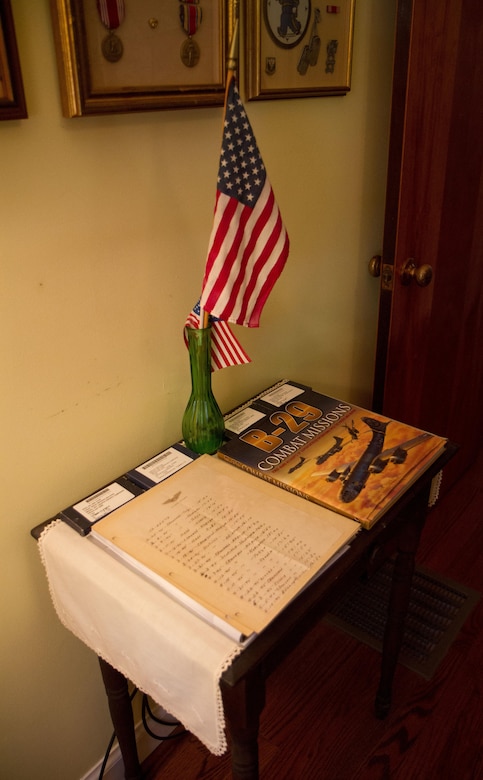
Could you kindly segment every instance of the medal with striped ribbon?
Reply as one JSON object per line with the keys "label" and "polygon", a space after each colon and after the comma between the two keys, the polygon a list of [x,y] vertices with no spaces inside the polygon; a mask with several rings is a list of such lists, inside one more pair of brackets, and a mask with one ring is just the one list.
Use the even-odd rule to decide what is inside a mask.
{"label": "medal with striped ribbon", "polygon": [[181,24],[188,37],[181,46],[180,56],[184,65],[191,68],[196,66],[200,57],[200,49],[198,44],[193,37],[197,31],[201,23],[202,17],[202,10],[199,4],[199,0],[180,0],[180,4],[179,11]]}
{"label": "medal with striped ribbon", "polygon": [[123,44],[119,37],[114,33],[124,21],[125,11],[125,5],[124,0],[96,0],[97,8],[101,21],[108,31],[108,35],[104,39],[101,45],[102,53],[106,60],[114,63],[119,61],[123,54]]}

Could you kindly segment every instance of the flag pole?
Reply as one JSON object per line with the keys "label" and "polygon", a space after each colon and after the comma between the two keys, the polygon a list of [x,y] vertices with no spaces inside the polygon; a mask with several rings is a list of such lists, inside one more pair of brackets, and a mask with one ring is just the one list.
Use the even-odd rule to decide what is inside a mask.
{"label": "flag pole", "polygon": [[[239,25],[238,12],[238,0],[236,0],[234,6],[234,22],[232,38],[226,66],[227,68],[227,72],[225,94],[224,117],[225,115],[227,98],[231,81],[238,66],[239,46],[238,23]],[[207,328],[209,324],[209,313],[204,310],[200,311],[200,323],[202,328]]]}
{"label": "flag pole", "polygon": [[234,8],[234,18],[233,33],[227,63],[228,76],[227,79],[227,91],[228,89],[229,81],[235,70],[237,69],[239,52],[239,38],[238,29],[239,23],[238,4],[239,6],[238,0],[235,1]]}

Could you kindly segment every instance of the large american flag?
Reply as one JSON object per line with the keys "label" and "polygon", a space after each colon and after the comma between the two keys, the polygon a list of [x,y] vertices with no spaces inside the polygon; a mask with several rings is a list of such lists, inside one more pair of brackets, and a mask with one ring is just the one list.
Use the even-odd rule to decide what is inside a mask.
{"label": "large american flag", "polygon": [[211,234],[201,297],[201,308],[223,320],[250,327],[258,326],[262,309],[283,268],[289,252],[289,240],[276,203],[254,135],[240,97],[234,74],[230,74],[226,100],[223,138],[217,187],[213,229]]}
{"label": "large american flag", "polygon": [[[211,367],[212,371],[231,366],[245,364],[251,362],[249,357],[234,335],[228,323],[209,316],[209,323],[211,326]],[[201,315],[199,301],[193,308],[186,321],[185,327],[194,328],[204,327],[200,320]],[[188,344],[187,337],[185,331],[184,336],[186,345]]]}

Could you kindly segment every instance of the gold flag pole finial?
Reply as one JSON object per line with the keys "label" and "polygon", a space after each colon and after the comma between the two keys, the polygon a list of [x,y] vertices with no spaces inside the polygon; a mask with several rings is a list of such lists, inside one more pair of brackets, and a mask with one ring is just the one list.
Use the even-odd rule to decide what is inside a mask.
{"label": "gold flag pole finial", "polygon": [[238,5],[238,0],[236,0],[234,6],[234,17],[233,32],[227,63],[227,71],[234,71],[237,69],[239,52],[239,41],[238,28],[239,24]]}

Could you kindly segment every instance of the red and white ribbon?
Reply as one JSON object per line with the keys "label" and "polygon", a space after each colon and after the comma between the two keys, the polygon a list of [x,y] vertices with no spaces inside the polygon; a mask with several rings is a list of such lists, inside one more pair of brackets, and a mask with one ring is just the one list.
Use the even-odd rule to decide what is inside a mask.
{"label": "red and white ribbon", "polygon": [[96,0],[97,4],[97,8],[102,22],[108,30],[115,30],[122,24],[125,14],[125,5],[124,0]]}
{"label": "red and white ribbon", "polygon": [[196,32],[202,20],[202,10],[199,4],[199,0],[181,0],[180,7],[180,18],[183,28],[188,36],[193,36]]}

